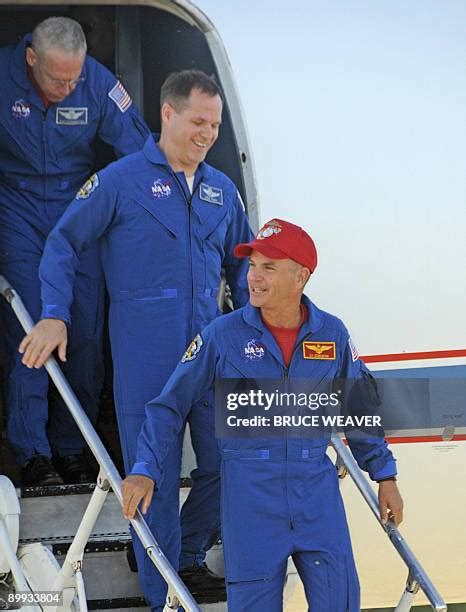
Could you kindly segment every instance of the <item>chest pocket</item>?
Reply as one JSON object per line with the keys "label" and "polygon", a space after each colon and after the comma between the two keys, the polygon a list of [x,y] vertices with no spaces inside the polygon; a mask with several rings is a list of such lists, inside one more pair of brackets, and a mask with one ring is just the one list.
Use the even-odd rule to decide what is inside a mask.
{"label": "chest pocket", "polygon": [[321,361],[317,360],[310,362],[308,361],[301,365],[299,369],[299,374],[306,377],[313,378],[318,380],[324,378],[332,378],[337,376],[337,361]]}
{"label": "chest pocket", "polygon": [[97,109],[93,106],[69,102],[65,102],[48,109],[46,118],[48,131],[47,136],[48,149],[51,156],[58,161],[61,156],[66,156],[74,160],[82,154],[88,160],[89,151],[92,147],[97,134],[99,118]]}
{"label": "chest pocket", "polygon": [[193,211],[199,222],[196,228],[196,232],[201,241],[206,241],[219,247],[223,250],[225,242],[226,234],[228,227],[228,207],[226,203],[222,205],[207,202],[199,198],[199,188],[193,200]]}
{"label": "chest pocket", "polygon": [[228,359],[225,359],[223,366],[222,377],[227,378],[249,378],[250,374],[246,372],[247,368],[243,367],[241,363],[235,362]]}
{"label": "chest pocket", "polygon": [[272,364],[269,358],[250,358],[241,356],[245,353],[243,347],[242,352],[233,358],[225,357],[224,366],[225,375],[222,371],[223,376],[232,378],[239,377],[247,379],[260,381],[261,379],[266,380],[284,381],[284,369],[274,360]]}
{"label": "chest pocket", "polygon": [[[16,158],[21,160],[20,166],[21,170],[24,168],[24,160],[33,160],[39,157],[39,148],[41,141],[41,134],[40,129],[42,118],[37,115],[41,112],[21,99],[21,106],[10,98],[9,101],[5,100],[1,106],[0,115],[0,149],[3,155],[11,160]],[[9,163],[7,167],[14,169],[13,164]],[[17,107],[16,111],[12,108],[16,105]],[[22,108],[23,115],[19,114]]]}
{"label": "chest pocket", "polygon": [[[165,200],[159,200],[145,196],[141,193],[137,193],[137,198],[131,198],[131,200],[137,208],[142,207],[152,218],[153,222],[157,224],[165,236],[168,234],[172,239],[184,234],[185,232],[185,224],[182,220],[183,215],[180,214],[179,207],[171,203],[167,206]],[[149,233],[152,237],[154,229],[150,225]],[[150,218],[146,221],[150,224]]]}

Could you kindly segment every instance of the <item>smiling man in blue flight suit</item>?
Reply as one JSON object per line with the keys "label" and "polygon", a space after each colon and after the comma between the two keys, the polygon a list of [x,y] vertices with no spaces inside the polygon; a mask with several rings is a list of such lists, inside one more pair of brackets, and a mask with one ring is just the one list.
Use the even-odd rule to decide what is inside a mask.
{"label": "smiling man in blue flight suit", "polygon": [[[86,41],[81,26],[73,20],[60,17],[45,19],[17,45],[0,49],[0,80],[3,90],[0,108],[0,270],[19,293],[34,320],[40,319],[41,307],[38,269],[46,238],[93,169],[95,162],[95,142],[98,137],[112,146],[119,157],[142,148],[149,131],[127,93],[114,75],[86,54]],[[84,441],[62,401],[55,397],[48,411],[48,377],[45,369],[28,369],[22,363],[17,348],[24,333],[10,308],[2,303],[7,354],[5,370],[7,387],[8,438],[22,466],[22,484],[59,484],[64,481],[50,461],[53,452],[56,465],[67,482],[87,482],[92,476],[82,456]],[[101,341],[103,318],[103,286],[96,248],[90,248],[82,257],[77,278],[67,363],[63,365],[65,372],[92,421],[97,417],[102,377]]]}
{"label": "smiling man in blue flight suit", "polygon": [[[150,136],[142,151],[110,165],[89,180],[48,238],[40,268],[43,303],[42,319],[20,345],[24,363],[39,368],[55,346],[63,356],[72,298],[76,255],[90,242],[99,239],[105,277],[110,299],[110,334],[115,375],[114,388],[119,429],[126,471],[130,470],[136,459],[137,437],[144,418],[144,405],[160,392],[191,338],[220,313],[217,302],[223,267],[237,308],[247,302],[246,262],[234,258],[233,247],[240,241],[249,240],[252,235],[238,190],[225,175],[204,162],[206,154],[217,140],[223,105],[220,90],[214,79],[195,69],[169,75],[161,90],[161,112],[162,126],[160,141]],[[224,581],[210,573],[204,562],[206,552],[219,536],[220,457],[213,433],[214,424],[213,411],[207,408],[212,402],[212,393],[208,389],[194,402],[189,414],[190,431],[198,468],[192,473],[193,488],[181,512],[182,537],[181,576],[191,588],[219,587]],[[179,484],[182,436],[178,436],[173,442],[165,464],[164,479],[158,483],[158,491],[147,521],[161,547],[173,565],[177,565],[180,549]],[[135,537],[134,544],[144,593],[153,611],[163,611],[167,587]]]}
{"label": "smiling man in blue flight suit", "polygon": [[[245,307],[210,324],[194,339],[160,395],[146,406],[146,418],[138,442],[137,460],[129,476],[123,482],[124,517],[131,518],[142,499],[142,512],[147,511],[155,484],[163,480],[164,458],[182,426],[191,402],[196,401],[216,379],[269,379],[294,383],[308,381],[310,389],[324,381],[330,385],[343,378],[349,387],[358,387],[358,399],[374,397],[372,379],[361,361],[343,323],[337,318],[317,308],[302,292],[317,263],[317,253],[312,239],[302,228],[276,218],[262,228],[254,241],[235,247],[237,257],[250,257],[249,282],[250,303]],[[272,436],[265,425],[259,438],[246,428],[241,436],[225,436],[221,438],[222,468],[222,525],[229,612],[281,612],[283,605],[283,589],[288,557],[292,556],[303,582],[310,608],[313,612],[359,612],[359,587],[336,469],[326,454],[330,434],[320,429],[318,436]],[[382,520],[392,519],[397,525],[402,519],[402,501],[395,482],[395,462],[382,437],[348,436],[351,448],[361,468],[369,472],[371,478],[379,482],[379,501]],[[223,405],[216,415],[223,419]],[[226,430],[222,421],[219,433]]]}

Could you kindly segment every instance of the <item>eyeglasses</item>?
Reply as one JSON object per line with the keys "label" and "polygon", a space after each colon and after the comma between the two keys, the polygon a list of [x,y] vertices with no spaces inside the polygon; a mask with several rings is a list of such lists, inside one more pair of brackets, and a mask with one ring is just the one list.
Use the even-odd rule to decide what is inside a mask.
{"label": "eyeglasses", "polygon": [[85,77],[78,77],[78,78],[70,80],[66,80],[54,79],[49,78],[49,82],[55,86],[59,87],[63,87],[67,85],[68,85],[72,88],[75,88],[78,84],[83,82],[86,80]]}
{"label": "eyeglasses", "polygon": [[78,84],[83,82],[87,79],[84,77],[80,77],[73,79],[67,80],[57,79],[50,77],[45,73],[44,74],[49,83],[56,87],[64,87],[68,85],[71,88],[76,88]]}
{"label": "eyeglasses", "polygon": [[49,75],[46,70],[42,67],[43,61],[39,59],[36,54],[36,66],[38,66],[40,71],[45,79],[54,87],[62,88],[68,85],[72,89],[76,88],[78,84],[84,82],[87,78],[80,76],[74,79],[65,80],[61,79],[57,79]]}

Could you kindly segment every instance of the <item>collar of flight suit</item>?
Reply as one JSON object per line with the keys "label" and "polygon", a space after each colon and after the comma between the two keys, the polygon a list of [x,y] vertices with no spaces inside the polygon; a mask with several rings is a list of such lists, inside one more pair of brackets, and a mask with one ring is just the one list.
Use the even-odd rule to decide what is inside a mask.
{"label": "collar of flight suit", "polygon": [[[259,308],[252,306],[250,302],[242,309],[242,315],[245,323],[257,329],[261,336],[261,340],[267,348],[279,362],[283,364],[283,357],[280,349],[273,335],[263,322]],[[323,326],[324,318],[323,313],[303,293],[301,301],[308,309],[308,317],[301,327],[297,337],[295,346],[297,346],[307,337],[318,331]]]}
{"label": "collar of flight suit", "polygon": [[[175,173],[170,165],[165,155],[158,145],[160,134],[156,133],[152,133],[146,141],[143,148],[143,152],[145,156],[151,163],[166,166],[171,173]],[[197,178],[200,174],[204,179],[211,175],[211,167],[204,162],[201,162],[196,170],[196,176]]]}
{"label": "collar of flight suit", "polygon": [[26,55],[26,49],[31,43],[31,34],[27,34],[15,48],[10,66],[10,75],[13,81],[23,89],[25,90],[29,90],[33,89],[33,85],[27,74]]}

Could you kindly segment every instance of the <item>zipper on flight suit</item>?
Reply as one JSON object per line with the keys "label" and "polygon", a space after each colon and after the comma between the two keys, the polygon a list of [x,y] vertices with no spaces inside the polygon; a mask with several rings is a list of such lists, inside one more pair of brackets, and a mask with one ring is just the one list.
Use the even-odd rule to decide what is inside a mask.
{"label": "zipper on flight suit", "polygon": [[[286,475],[286,481],[287,501],[288,499],[288,485],[287,487],[288,479],[288,437],[286,432],[285,434],[285,463],[287,472]],[[283,369],[283,377],[285,385],[285,393],[289,392],[288,391],[288,386],[289,368],[285,366]],[[294,531],[294,525],[292,517],[291,507],[288,502],[289,512],[289,528]]]}
{"label": "zipper on flight suit", "polygon": [[188,223],[189,245],[191,280],[191,323],[190,336],[194,335],[193,325],[195,293],[192,251],[192,233],[191,222],[192,200],[198,189],[204,177],[200,178],[196,187],[193,186],[193,190],[189,198],[187,195],[181,181],[175,172],[171,171],[182,193],[187,205],[188,213]]}
{"label": "zipper on flight suit", "polygon": [[47,188],[47,168],[46,145],[46,131],[45,126],[47,117],[48,109],[43,110],[45,111],[41,111],[42,123],[41,122],[42,130],[42,140],[43,162],[43,193],[44,207],[46,210],[48,193]]}
{"label": "zipper on flight suit", "polygon": [[[308,338],[312,335],[312,331],[301,338],[296,344],[291,354],[288,368],[287,366],[283,367],[283,376],[285,384],[285,391],[287,394],[288,390],[289,370],[295,353],[299,345]],[[286,434],[285,439],[285,451],[286,465],[288,469],[288,437]],[[290,529],[294,530],[294,524],[293,522],[291,509],[290,507],[290,512],[289,525]],[[288,479],[288,473],[287,476]]]}
{"label": "zipper on flight suit", "polygon": [[[294,531],[294,525],[292,517],[292,512],[291,507],[289,503],[288,492],[288,480],[289,476],[288,471],[288,438],[287,431],[285,431],[285,456],[286,478],[285,484],[286,490],[287,500],[289,512],[289,528]],[[288,391],[289,369],[286,365],[283,369],[284,389],[285,393],[289,392]]]}

